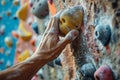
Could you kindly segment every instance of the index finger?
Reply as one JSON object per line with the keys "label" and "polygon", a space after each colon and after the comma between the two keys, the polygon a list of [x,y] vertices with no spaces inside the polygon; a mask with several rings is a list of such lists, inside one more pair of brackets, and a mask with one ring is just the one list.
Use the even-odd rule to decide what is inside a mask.
{"label": "index finger", "polygon": [[[50,32],[55,33],[59,33],[59,21],[60,15],[62,12],[62,10],[60,11],[54,16],[53,15],[53,20],[51,26]],[[53,30],[54,30],[54,31],[53,32]]]}

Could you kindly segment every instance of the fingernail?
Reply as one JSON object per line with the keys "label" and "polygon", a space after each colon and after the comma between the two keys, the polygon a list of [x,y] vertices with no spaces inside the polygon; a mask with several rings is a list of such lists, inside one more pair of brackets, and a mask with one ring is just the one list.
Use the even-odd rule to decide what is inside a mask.
{"label": "fingernail", "polygon": [[78,36],[79,32],[77,30],[72,33],[74,36]]}
{"label": "fingernail", "polygon": [[79,31],[75,30],[73,30],[69,32],[66,37],[72,41],[79,35]]}

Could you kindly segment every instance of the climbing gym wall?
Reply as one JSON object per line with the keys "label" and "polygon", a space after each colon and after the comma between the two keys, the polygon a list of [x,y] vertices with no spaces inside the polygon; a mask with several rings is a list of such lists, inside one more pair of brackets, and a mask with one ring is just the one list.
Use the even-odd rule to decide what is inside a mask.
{"label": "climbing gym wall", "polygon": [[35,50],[35,44],[36,38],[38,31],[37,27],[36,22],[32,21],[34,20],[34,18],[30,11],[29,6],[29,1],[27,0],[1,0],[0,9],[0,66],[1,64],[0,69],[3,70],[13,65],[14,64],[18,63],[22,61],[23,61],[32,55]]}
{"label": "climbing gym wall", "polygon": [[120,80],[120,30],[120,0],[1,0],[0,9],[0,70],[3,70],[15,64],[23,61],[29,57],[33,54],[37,46],[41,40],[41,38],[47,26],[49,19],[57,13],[57,12],[62,11],[59,20],[60,38],[63,38],[67,33],[73,29],[75,29],[79,30],[79,36],[72,42],[66,46],[66,47],[58,58],[52,61],[47,64],[40,70],[36,74],[33,78],[33,80],[39,80],[40,78],[43,80]]}
{"label": "climbing gym wall", "polygon": [[[69,20],[74,18],[76,16],[74,11],[77,9],[72,10],[74,7],[79,5],[80,9],[82,13],[83,19],[82,26],[77,26],[77,28],[81,27],[80,30],[80,34],[78,38],[74,41],[72,42],[71,47],[75,62],[76,67],[72,68],[69,68],[71,69],[67,71],[75,70],[73,69],[76,68],[76,70],[75,72],[71,72],[72,74],[76,73],[74,80],[76,79],[79,80],[118,80],[120,79],[119,75],[120,77],[119,69],[120,71],[119,65],[120,67],[119,60],[120,59],[119,52],[120,52],[119,49],[120,48],[119,43],[119,34],[120,14],[120,0],[56,0],[49,0],[54,4],[56,5],[55,7],[58,11],[62,9],[66,9],[65,10],[66,12],[63,11],[63,13],[60,18],[61,23],[62,21],[62,25],[65,26],[63,30],[63,28],[61,29],[64,33],[65,35],[65,32],[70,30],[71,28],[71,24]],[[61,21],[61,19],[62,17],[65,18]],[[69,80],[73,79],[69,77],[68,80]],[[55,4],[60,4],[59,6],[57,5]],[[66,61],[68,60],[66,57]],[[74,14],[71,13],[74,12]],[[68,8],[68,11],[66,11],[67,10]],[[81,14],[77,15],[78,16]],[[69,19],[68,17],[69,15]]]}

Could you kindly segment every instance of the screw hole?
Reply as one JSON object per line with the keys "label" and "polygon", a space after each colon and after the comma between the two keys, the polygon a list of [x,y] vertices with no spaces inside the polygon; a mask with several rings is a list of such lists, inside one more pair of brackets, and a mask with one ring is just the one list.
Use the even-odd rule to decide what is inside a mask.
{"label": "screw hole", "polygon": [[62,1],[65,2],[65,0]]}
{"label": "screw hole", "polygon": [[96,30],[95,35],[98,36],[98,32]]}
{"label": "screw hole", "polygon": [[48,12],[48,9],[44,10],[47,12]]}
{"label": "screw hole", "polygon": [[33,6],[33,11],[35,9]]}
{"label": "screw hole", "polygon": [[60,21],[60,24],[62,24],[62,21]]}
{"label": "screw hole", "polygon": [[65,24],[65,19],[62,18],[62,20]]}
{"label": "screw hole", "polygon": [[42,15],[41,13],[41,17],[44,17],[43,13]]}
{"label": "screw hole", "polygon": [[74,26],[77,28],[78,28],[78,26]]}

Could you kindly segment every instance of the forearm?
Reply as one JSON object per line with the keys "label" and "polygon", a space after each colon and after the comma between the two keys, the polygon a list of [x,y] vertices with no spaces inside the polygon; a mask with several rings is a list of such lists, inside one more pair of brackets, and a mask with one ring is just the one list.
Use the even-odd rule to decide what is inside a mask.
{"label": "forearm", "polygon": [[41,67],[47,63],[47,61],[42,59],[40,59],[40,57],[35,55],[22,62],[17,64],[18,65],[15,65],[12,67],[4,71],[0,72],[0,80],[30,80]]}

